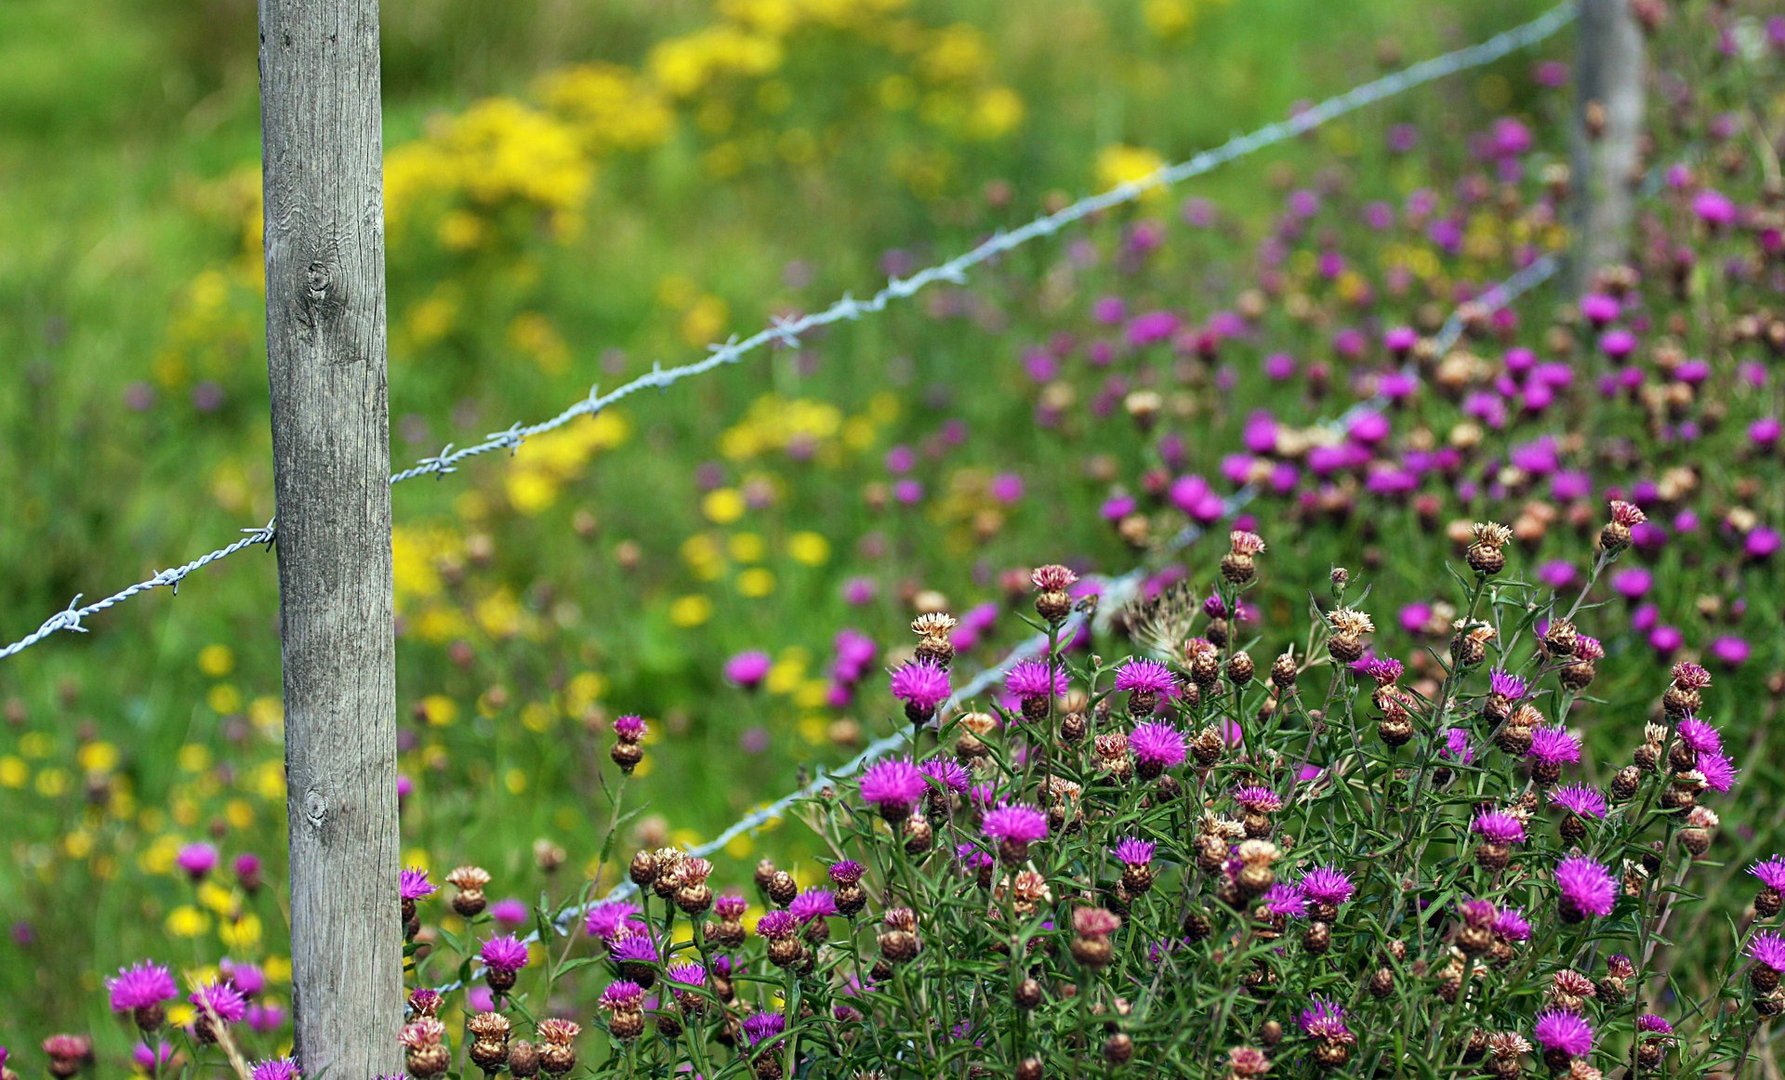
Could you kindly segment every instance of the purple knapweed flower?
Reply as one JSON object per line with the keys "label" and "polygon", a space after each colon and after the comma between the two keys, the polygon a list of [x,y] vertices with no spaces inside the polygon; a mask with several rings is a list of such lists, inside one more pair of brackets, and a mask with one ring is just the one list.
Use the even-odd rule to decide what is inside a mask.
{"label": "purple knapweed flower", "polygon": [[1515,815],[1502,811],[1490,811],[1479,814],[1471,824],[1471,830],[1491,844],[1506,845],[1523,842],[1526,837],[1524,823]]}
{"label": "purple knapweed flower", "polygon": [[928,779],[940,787],[942,791],[957,794],[965,794],[971,786],[971,776],[965,768],[952,758],[937,756],[926,760],[918,766],[920,772]]}
{"label": "purple knapweed flower", "polygon": [[628,979],[618,979],[608,985],[598,999],[598,1007],[607,1012],[634,1012],[639,1010],[644,1003],[645,989],[637,983]]}
{"label": "purple knapweed flower", "polygon": [[202,1013],[214,1014],[217,1019],[227,1023],[239,1023],[246,1014],[247,1006],[246,1000],[233,982],[226,979],[201,985],[189,995],[188,1002]]}
{"label": "purple knapweed flower", "polygon": [[853,885],[860,881],[866,872],[865,867],[860,863],[854,860],[844,859],[831,864],[826,872],[833,883],[840,886],[846,886]]}
{"label": "purple knapweed flower", "polygon": [[1710,724],[1695,717],[1688,716],[1680,720],[1676,732],[1681,742],[1695,753],[1712,752],[1722,752],[1721,734]]}
{"label": "purple knapweed flower", "polygon": [[1785,974],[1785,936],[1769,931],[1763,931],[1754,935],[1747,949],[1748,955],[1758,963],[1776,972]]}
{"label": "purple knapweed flower", "polygon": [[785,1031],[786,1019],[782,1013],[760,1011],[751,1014],[743,1020],[743,1031],[749,1046],[756,1047],[779,1036]]}
{"label": "purple knapweed flower", "polygon": [[745,690],[755,691],[766,678],[772,666],[772,659],[762,651],[752,650],[737,654],[729,658],[724,665],[723,674],[725,680]]}
{"label": "purple knapweed flower", "polygon": [[250,1069],[249,1080],[300,1080],[300,1073],[296,1061],[291,1057],[276,1059],[269,1059],[256,1062]]}
{"label": "purple knapweed flower", "polygon": [[1005,677],[1005,685],[1008,692],[1022,699],[1058,697],[1064,696],[1068,688],[1067,674],[1063,669],[1055,668],[1045,661],[1029,660],[1014,664]]}
{"label": "purple knapweed flower", "polygon": [[1700,752],[1695,759],[1695,767],[1705,778],[1706,784],[1710,789],[1719,793],[1727,793],[1732,787],[1736,779],[1737,771],[1730,757],[1720,752]]}
{"label": "purple knapweed flower", "polygon": [[982,831],[985,836],[1002,843],[1021,845],[1037,842],[1049,835],[1046,815],[1036,808],[1021,804],[1006,804],[990,810],[985,814],[982,824]]}
{"label": "purple knapweed flower", "polygon": [[1446,728],[1444,742],[1439,748],[1439,755],[1457,761],[1465,765],[1471,764],[1475,758],[1470,742],[1469,730],[1459,727]]}
{"label": "purple knapweed flower", "polygon": [[1335,906],[1348,902],[1355,893],[1355,886],[1347,874],[1330,865],[1321,865],[1304,872],[1298,883],[1302,893],[1316,903]]}
{"label": "purple knapweed flower", "polygon": [[923,711],[933,710],[947,700],[951,692],[948,673],[938,665],[926,660],[915,660],[902,666],[893,673],[891,679],[891,692],[897,698],[905,702],[908,707]]}
{"label": "purple knapweed flower", "polygon": [[107,981],[111,1009],[118,1013],[133,1012],[140,1009],[153,1009],[177,997],[178,991],[170,970],[163,965],[145,961],[130,967],[121,968],[116,976]]}
{"label": "purple knapweed flower", "polygon": [[400,899],[414,901],[427,898],[437,891],[437,887],[429,881],[427,869],[406,868],[400,871],[399,884]]}
{"label": "purple knapweed flower", "polygon": [[1785,892],[1785,858],[1775,855],[1749,868],[1748,873],[1756,877],[1765,887],[1781,892]]}
{"label": "purple knapweed flower", "polygon": [[1534,731],[1528,756],[1539,763],[1547,765],[1576,764],[1581,761],[1581,745],[1579,740],[1568,732],[1564,726],[1558,725],[1552,728],[1539,728]]}
{"label": "purple knapweed flower", "polygon": [[1119,841],[1111,852],[1117,860],[1128,866],[1145,866],[1150,864],[1156,851],[1156,843],[1131,837]]}
{"label": "purple knapweed flower", "polygon": [[493,971],[508,973],[516,972],[527,966],[529,959],[527,946],[512,935],[499,935],[485,941],[480,951],[480,959],[486,967]]}
{"label": "purple knapweed flower", "polygon": [[591,936],[610,941],[626,933],[645,932],[645,925],[634,918],[639,912],[638,906],[626,901],[608,901],[593,905],[585,915],[585,930]]}
{"label": "purple knapweed flower", "polygon": [[828,889],[812,887],[801,891],[789,905],[788,912],[802,924],[836,915],[838,911],[834,892]]}
{"label": "purple knapweed flower", "polygon": [[1605,916],[1611,912],[1617,896],[1617,882],[1605,866],[1588,856],[1574,856],[1561,860],[1554,873],[1560,892],[1563,915],[1575,921],[1590,916]]}
{"label": "purple knapweed flower", "polygon": [[875,805],[884,815],[890,813],[901,815],[908,814],[927,790],[927,785],[923,775],[910,759],[893,759],[875,763],[864,772],[859,784],[861,796],[865,802]]}
{"label": "purple knapweed flower", "polygon": [[1129,749],[1138,763],[1144,766],[1170,769],[1182,764],[1187,755],[1187,745],[1183,734],[1169,723],[1149,721],[1138,724],[1128,736]]}
{"label": "purple knapweed flower", "polygon": [[1532,934],[1532,927],[1524,917],[1521,909],[1501,909],[1496,916],[1493,925],[1494,932],[1508,941],[1516,942],[1529,940]]}
{"label": "purple knapweed flower", "polygon": [[1176,680],[1168,667],[1158,661],[1147,658],[1130,658],[1117,669],[1114,687],[1117,691],[1149,693],[1160,695],[1168,694],[1176,689]]}
{"label": "purple knapweed flower", "polygon": [[1280,797],[1273,789],[1260,785],[1243,785],[1234,790],[1233,795],[1234,801],[1249,811],[1260,813],[1273,813],[1281,809],[1282,801]]}
{"label": "purple knapweed flower", "polygon": [[1560,1052],[1572,1057],[1578,1057],[1591,1052],[1594,1032],[1590,1024],[1577,1013],[1559,1009],[1552,1009],[1541,1013],[1537,1016],[1534,1028],[1534,1036],[1537,1042],[1549,1050]]}
{"label": "purple knapweed flower", "polygon": [[1264,905],[1271,914],[1288,918],[1301,918],[1307,916],[1309,900],[1305,893],[1297,885],[1281,882],[1272,885],[1263,895]]}
{"label": "purple knapweed flower", "polygon": [[1574,784],[1556,788],[1550,791],[1548,797],[1551,804],[1579,817],[1604,818],[1607,811],[1607,801],[1598,788],[1582,784]]}
{"label": "purple knapweed flower", "polygon": [[1299,1025],[1304,1033],[1310,1037],[1327,1041],[1350,1042],[1355,1038],[1344,1022],[1346,1011],[1337,1001],[1313,995],[1311,1006],[1300,1014]]}
{"label": "purple knapweed flower", "polygon": [[176,865],[190,877],[196,880],[202,878],[216,867],[219,858],[217,849],[211,844],[202,842],[185,845],[176,854]]}
{"label": "purple knapweed flower", "polygon": [[609,957],[617,963],[637,963],[650,964],[658,962],[660,955],[653,939],[648,931],[624,933],[608,941],[607,946]]}

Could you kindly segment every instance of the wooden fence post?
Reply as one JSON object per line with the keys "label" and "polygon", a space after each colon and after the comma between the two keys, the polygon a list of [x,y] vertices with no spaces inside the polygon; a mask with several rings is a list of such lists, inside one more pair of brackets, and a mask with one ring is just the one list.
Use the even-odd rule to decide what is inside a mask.
{"label": "wooden fence post", "polygon": [[1577,42],[1577,99],[1573,136],[1574,244],[1570,270],[1575,293],[1584,292],[1595,269],[1624,260],[1630,243],[1645,96],[1646,45],[1628,0],[1578,0],[1581,6]]}
{"label": "wooden fence post", "polygon": [[402,949],[397,884],[400,858],[396,792],[394,655],[384,272],[378,2],[374,0],[259,0],[268,361],[275,467],[288,794],[295,1055],[309,1080],[365,1080],[401,1069]]}

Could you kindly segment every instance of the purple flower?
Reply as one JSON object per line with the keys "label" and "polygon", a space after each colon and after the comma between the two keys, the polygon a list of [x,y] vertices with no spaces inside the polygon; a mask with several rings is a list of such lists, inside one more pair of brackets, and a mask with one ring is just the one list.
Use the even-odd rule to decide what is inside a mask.
{"label": "purple flower", "polygon": [[1525,941],[1531,937],[1532,927],[1524,917],[1521,909],[1502,909],[1496,916],[1493,923],[1494,932],[1508,941]]}
{"label": "purple flower", "polygon": [[1003,843],[1022,845],[1038,841],[1049,835],[1046,815],[1036,808],[1021,804],[1006,804],[991,810],[985,814],[981,831],[988,837]]}
{"label": "purple flower", "polygon": [[635,1012],[642,1007],[645,992],[643,987],[630,979],[618,979],[605,988],[598,1001],[598,1007],[609,1012]]}
{"label": "purple flower", "polygon": [[610,941],[624,933],[641,932],[645,930],[645,925],[632,917],[640,912],[636,905],[625,901],[610,901],[596,904],[588,910],[585,916],[585,930],[591,936]]}
{"label": "purple flower", "polygon": [[779,1036],[785,1031],[786,1023],[784,1015],[779,1012],[766,1012],[758,1011],[746,1017],[743,1022],[743,1030],[749,1045],[754,1047]]}
{"label": "purple flower", "polygon": [[1293,884],[1278,882],[1270,887],[1263,896],[1264,905],[1271,914],[1291,918],[1301,918],[1306,916],[1308,909],[1308,898],[1300,888]]}
{"label": "purple flower", "polygon": [[648,726],[642,717],[635,714],[623,714],[613,721],[613,731],[616,737],[623,742],[634,743],[642,741],[648,732]]}
{"label": "purple flower", "polygon": [[860,881],[865,874],[865,868],[858,861],[845,859],[829,865],[828,874],[832,882],[840,886],[852,885]]}
{"label": "purple flower", "polygon": [[766,913],[756,922],[756,934],[768,939],[777,940],[791,937],[798,928],[798,919],[788,910],[774,910]]}
{"label": "purple flower", "polygon": [[1716,752],[1707,752],[1696,755],[1695,767],[1705,778],[1708,788],[1720,793],[1727,793],[1734,784],[1737,772],[1732,760],[1726,755]]}
{"label": "purple flower", "polygon": [[928,789],[924,777],[910,759],[894,759],[876,763],[865,771],[860,782],[860,792],[864,801],[875,805],[885,813],[889,808],[897,812],[901,810],[907,814]]}
{"label": "purple flower", "polygon": [[903,701],[910,707],[925,711],[932,710],[947,700],[951,692],[948,673],[939,666],[926,660],[917,660],[905,664],[891,675],[891,690],[893,695]]}
{"label": "purple flower", "polygon": [[1355,893],[1355,887],[1347,874],[1329,865],[1321,865],[1307,871],[1300,879],[1299,886],[1303,894],[1316,903],[1335,906],[1348,902]]}
{"label": "purple flower", "polygon": [[177,997],[178,991],[170,970],[161,965],[145,961],[134,966],[120,969],[118,975],[107,981],[111,1010],[122,1013],[158,1006]]}
{"label": "purple flower", "polygon": [[480,951],[480,958],[486,967],[494,971],[512,973],[524,968],[529,962],[527,946],[512,935],[502,935],[490,938],[483,945]]}
{"label": "purple flower", "polygon": [[1474,757],[1468,730],[1460,727],[1446,728],[1444,744],[1438,748],[1441,756],[1459,761],[1466,765],[1472,763]]}
{"label": "purple flower", "polygon": [[819,888],[809,888],[800,892],[789,905],[788,912],[803,925],[815,920],[829,917],[838,914],[835,895],[831,890]]}
{"label": "purple flower", "polygon": [[1560,724],[1553,728],[1540,728],[1534,731],[1528,756],[1543,764],[1550,765],[1575,764],[1581,761],[1581,743]]}
{"label": "purple flower", "polygon": [[1576,920],[1589,916],[1604,916],[1611,912],[1617,896],[1617,883],[1605,866],[1588,856],[1572,856],[1561,861],[1556,868],[1555,875],[1560,891],[1564,915]]}
{"label": "purple flower", "polygon": [[399,890],[401,899],[412,901],[423,899],[437,892],[437,887],[428,880],[428,871],[424,869],[406,868],[400,871]]}
{"label": "purple flower", "polygon": [[260,967],[251,963],[239,962],[226,958],[219,962],[219,970],[246,997],[251,998],[263,992],[266,988],[266,976]]}
{"label": "purple flower", "polygon": [[188,998],[189,1003],[204,1013],[214,1014],[216,1018],[226,1023],[239,1023],[246,1014],[246,1001],[233,982],[225,979],[199,986]]}
{"label": "purple flower", "polygon": [[1148,658],[1131,658],[1118,668],[1114,685],[1117,691],[1150,693],[1164,695],[1176,689],[1176,679],[1164,664]]}
{"label": "purple flower", "polygon": [[1644,1013],[1637,1018],[1635,1022],[1636,1030],[1640,1033],[1649,1033],[1666,1036],[1674,1034],[1674,1027],[1661,1016],[1650,1013]]}
{"label": "purple flower", "polygon": [[1539,1014],[1534,1027],[1535,1040],[1547,1049],[1562,1052],[1574,1058],[1591,1052],[1594,1032],[1589,1023],[1576,1013],[1558,1009],[1552,1009]]}
{"label": "purple flower", "polygon": [[669,966],[665,971],[665,975],[668,981],[689,986],[699,986],[705,983],[706,977],[706,970],[703,965],[697,962],[687,961]]}
{"label": "purple flower", "polygon": [[1063,696],[1068,690],[1067,673],[1061,669],[1053,668],[1047,661],[1027,660],[1015,664],[1006,675],[1005,686],[1010,693],[1020,698],[1043,698]]}
{"label": "purple flower", "polygon": [[610,958],[617,963],[646,964],[656,963],[660,959],[658,950],[648,931],[625,933],[607,942],[607,948]]}
{"label": "purple flower", "polygon": [[1575,784],[1556,788],[1549,792],[1549,803],[1579,817],[1603,818],[1607,811],[1607,803],[1602,793],[1596,788],[1589,785]]}
{"label": "purple flower", "polygon": [[1526,836],[1523,822],[1515,815],[1502,811],[1490,811],[1479,814],[1471,823],[1471,830],[1491,844],[1506,845],[1523,842]]}
{"label": "purple flower", "polygon": [[937,756],[926,760],[918,766],[919,770],[928,780],[932,781],[944,791],[956,794],[965,794],[971,786],[971,776],[964,767],[952,758]]}
{"label": "purple flower", "polygon": [[1156,844],[1133,837],[1128,837],[1118,842],[1112,853],[1117,860],[1128,866],[1144,866],[1150,864],[1156,851]]}
{"label": "purple flower", "polygon": [[1236,802],[1247,810],[1259,813],[1273,813],[1281,809],[1281,799],[1273,789],[1260,785],[1243,785],[1234,790],[1233,797]]}
{"label": "purple flower", "polygon": [[743,689],[753,691],[757,689],[767,676],[772,665],[772,659],[764,652],[752,650],[733,655],[724,665],[723,674],[726,680]]}
{"label": "purple flower", "polygon": [[1137,763],[1168,769],[1173,768],[1182,763],[1187,755],[1187,746],[1183,734],[1169,723],[1148,721],[1137,725],[1129,735],[1129,747]]}
{"label": "purple flower", "polygon": [[1496,668],[1491,671],[1489,685],[1490,693],[1498,695],[1510,701],[1521,700],[1529,690],[1524,680],[1503,670]]}
{"label": "purple flower", "polygon": [[195,843],[181,847],[176,856],[176,865],[195,880],[205,876],[218,864],[218,850],[210,843]]}
{"label": "purple flower", "polygon": [[1755,961],[1776,972],[1785,973],[1785,937],[1775,932],[1763,931],[1754,935],[1746,951]]}
{"label": "purple flower", "polygon": [[261,1060],[253,1065],[249,1074],[249,1080],[300,1080],[300,1074],[296,1061],[289,1058]]}
{"label": "purple flower", "polygon": [[1765,887],[1785,893],[1785,858],[1775,855],[1752,866],[1748,872],[1760,880]]}
{"label": "purple flower", "polygon": [[1349,1043],[1355,1038],[1344,1023],[1345,1009],[1337,1001],[1313,995],[1311,1007],[1303,1011],[1299,1018],[1299,1024],[1303,1032],[1310,1037],[1322,1040]]}
{"label": "purple flower", "polygon": [[1722,748],[1720,733],[1711,725],[1695,717],[1688,716],[1682,719],[1677,726],[1678,737],[1687,747],[1696,753],[1709,752],[1720,752]]}
{"label": "purple flower", "polygon": [[490,905],[489,912],[494,921],[506,927],[516,927],[525,923],[530,915],[524,902],[516,898],[505,898]]}
{"label": "purple flower", "polygon": [[1400,661],[1386,657],[1372,657],[1358,661],[1352,668],[1362,675],[1380,684],[1388,684],[1396,681],[1403,675],[1404,667]]}

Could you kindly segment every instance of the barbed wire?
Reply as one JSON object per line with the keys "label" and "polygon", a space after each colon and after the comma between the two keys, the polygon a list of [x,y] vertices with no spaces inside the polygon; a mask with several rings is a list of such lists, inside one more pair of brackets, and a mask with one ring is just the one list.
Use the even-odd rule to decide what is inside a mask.
{"label": "barbed wire", "polygon": [[[462,449],[451,445],[390,477],[392,485],[431,474],[439,478],[454,472],[462,461],[498,450],[518,451],[526,439],[558,429],[582,416],[593,415],[644,390],[659,389],[740,361],[744,356],[770,345],[797,346],[801,337],[814,330],[878,313],[936,283],[964,284],[968,271],[1020,246],[1094,214],[1138,200],[1148,192],[1206,174],[1224,164],[1294,138],[1359,109],[1433,81],[1486,64],[1549,38],[1577,17],[1574,0],[1566,0],[1539,17],[1480,42],[1417,63],[1324,100],[1288,118],[1267,125],[1136,180],[1125,182],[1008,232],[1002,231],[954,258],[903,278],[894,276],[870,298],[858,300],[848,293],[821,312],[772,319],[769,326],[748,337],[709,346],[708,357],[668,369],[654,362],[652,370],[604,394],[593,386],[588,395],[550,418],[533,424],[516,423]],[[175,588],[188,574],[256,544],[272,545],[276,536],[276,522],[243,531],[247,536],[176,568],[167,569],[84,607],[80,595],[21,639],[0,648],[0,661],[12,657],[62,631],[86,632],[83,619],[163,585]]]}

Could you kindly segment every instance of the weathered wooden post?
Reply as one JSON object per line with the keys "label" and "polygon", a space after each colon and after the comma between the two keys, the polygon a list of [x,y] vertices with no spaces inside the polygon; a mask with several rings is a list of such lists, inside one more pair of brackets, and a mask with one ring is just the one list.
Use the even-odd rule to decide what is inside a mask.
{"label": "weathered wooden post", "polygon": [[268,360],[275,464],[288,795],[295,1054],[310,1080],[362,1080],[399,1071],[402,1008],[394,668],[378,6],[377,0],[259,0]]}
{"label": "weathered wooden post", "polygon": [[1580,0],[1576,73],[1578,92],[1573,136],[1574,242],[1571,270],[1575,293],[1583,292],[1595,270],[1625,258],[1630,241],[1645,96],[1646,49],[1643,34],[1627,0]]}

